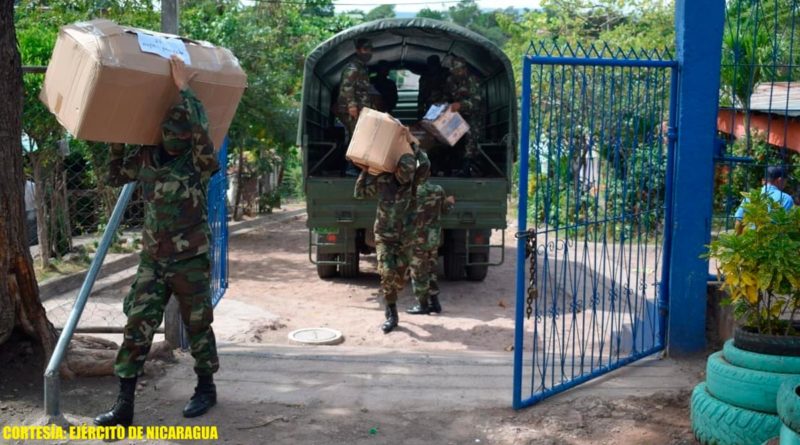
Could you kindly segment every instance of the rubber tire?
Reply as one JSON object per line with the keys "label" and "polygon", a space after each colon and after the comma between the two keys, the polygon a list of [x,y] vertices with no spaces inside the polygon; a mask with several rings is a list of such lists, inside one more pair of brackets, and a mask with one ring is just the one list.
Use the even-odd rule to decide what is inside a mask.
{"label": "rubber tire", "polygon": [[800,436],[790,428],[784,424],[781,424],[780,437],[779,445],[800,445]]}
{"label": "rubber tire", "polygon": [[355,278],[359,276],[359,253],[348,253],[343,255],[340,255],[340,259],[344,261],[346,264],[339,265],[339,273],[340,277],[345,278]]}
{"label": "rubber tire", "polygon": [[704,445],[761,445],[766,441],[779,435],[781,423],[777,416],[736,407],[716,399],[707,392],[705,383],[700,383],[695,388],[691,397],[691,419],[692,429],[697,440]]}
{"label": "rubber tire", "polygon": [[464,254],[457,254],[451,251],[446,251],[444,257],[444,267],[445,277],[450,281],[458,281],[463,279],[464,277],[466,266],[466,259]]}
{"label": "rubber tire", "polygon": [[[796,357],[800,357],[800,336],[791,336],[769,335],[748,332],[740,327],[737,327],[734,332],[734,345],[740,349],[752,352],[771,355],[778,355]],[[795,324],[795,328],[800,330],[800,325]]]}
{"label": "rubber tire", "polygon": [[[331,278],[336,276],[337,269],[337,265],[324,264],[320,264],[316,264],[317,272],[318,276],[322,279],[326,279]],[[336,254],[329,254],[317,253],[317,261],[336,261]]]}
{"label": "rubber tire", "polygon": [[795,378],[786,381],[780,386],[776,402],[778,415],[783,424],[795,432],[800,434],[800,396],[797,392],[800,387],[800,376],[795,376]]}
{"label": "rubber tire", "polygon": [[[484,281],[488,273],[488,265],[466,265],[466,275],[468,280],[477,282]],[[488,255],[483,253],[475,253],[471,255],[470,262],[488,262]]]}
{"label": "rubber tire", "polygon": [[777,405],[776,400],[779,388],[783,382],[798,377],[793,374],[783,374],[754,370],[735,366],[724,360],[722,352],[717,352],[708,357],[706,371],[706,382],[708,392],[716,398],[737,407],[752,410],[773,414],[777,414]]}
{"label": "rubber tire", "polygon": [[739,367],[756,370],[779,373],[792,374],[800,374],[800,357],[795,357],[755,353],[737,348],[734,344],[734,340],[730,339],[725,342],[723,349],[723,353],[725,360],[734,365]]}

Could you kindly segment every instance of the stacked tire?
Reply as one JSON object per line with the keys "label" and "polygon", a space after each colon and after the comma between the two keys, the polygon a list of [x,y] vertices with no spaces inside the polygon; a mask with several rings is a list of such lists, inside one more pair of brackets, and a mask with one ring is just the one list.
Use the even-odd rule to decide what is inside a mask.
{"label": "stacked tire", "polygon": [[779,440],[779,445],[800,445],[800,378],[796,378],[785,381],[780,387],[777,398],[777,406],[778,416],[781,422]]}
{"label": "stacked tire", "polygon": [[[692,393],[691,408],[692,428],[697,439],[704,445],[760,445],[776,437],[800,431],[800,396],[792,392],[794,399],[788,396],[784,402],[787,418],[798,419],[786,427],[790,430],[782,434],[782,420],[778,413],[778,393],[785,394],[786,387],[781,391],[782,384],[790,385],[795,381],[800,387],[800,357],[773,355],[747,351],[734,346],[733,340],[728,340],[722,351],[711,355],[708,360],[706,370],[706,382],[697,385]],[[798,441],[789,443],[800,445],[800,435]],[[797,405],[792,404],[796,399]]]}

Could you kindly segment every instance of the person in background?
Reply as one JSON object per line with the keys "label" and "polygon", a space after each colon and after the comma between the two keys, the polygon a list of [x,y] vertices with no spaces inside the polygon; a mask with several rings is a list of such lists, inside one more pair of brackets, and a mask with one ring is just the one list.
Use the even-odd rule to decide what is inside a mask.
{"label": "person in background", "polygon": [[[774,201],[780,204],[784,209],[788,210],[792,208],[794,204],[794,199],[788,194],[782,191],[786,187],[787,174],[786,169],[781,166],[769,166],[766,171],[765,184],[760,191],[767,195]],[[735,232],[740,235],[744,229],[742,222],[744,211],[743,205],[748,201],[745,199],[735,213]]]}
{"label": "person in background", "polygon": [[145,361],[170,296],[177,297],[182,320],[188,331],[197,382],[194,394],[183,410],[184,417],[195,417],[203,414],[216,404],[216,387],[212,378],[219,366],[214,333],[212,329],[213,313],[210,291],[210,261],[209,252],[210,230],[207,218],[207,187],[211,177],[219,167],[213,144],[208,134],[208,121],[202,104],[188,86],[191,77],[184,64],[176,55],[170,61],[173,80],[180,93],[180,102],[169,110],[162,124],[162,141],[158,146],[125,147],[120,144],[112,144],[108,180],[110,185],[119,186],[132,181],[140,181],[145,202],[145,219],[142,236],[143,247],[135,280],[123,304],[123,311],[127,317],[123,339],[113,368],[120,381],[120,388],[116,403],[111,410],[96,417],[93,422],[98,426],[131,425],[134,414],[134,398],[137,379],[142,374]]}
{"label": "person in background", "polygon": [[397,104],[398,98],[398,90],[395,81],[389,78],[390,69],[389,62],[382,60],[377,63],[377,69],[375,74],[371,80],[371,82],[379,94],[381,99],[381,106],[377,108],[379,111],[391,114]]}
{"label": "person in background", "polygon": [[477,140],[481,125],[480,118],[481,94],[477,78],[470,73],[466,63],[463,59],[457,57],[452,59],[450,74],[446,83],[445,99],[450,105],[451,111],[460,113],[470,127],[469,132],[461,139],[464,146],[463,166],[456,176],[468,177],[475,176],[482,176],[478,163],[479,152]]}
{"label": "person in background", "polygon": [[449,73],[447,69],[442,66],[438,55],[430,55],[426,61],[426,71],[420,75],[419,82],[418,105],[418,117],[421,119],[425,114],[432,104],[445,102],[445,86]]}

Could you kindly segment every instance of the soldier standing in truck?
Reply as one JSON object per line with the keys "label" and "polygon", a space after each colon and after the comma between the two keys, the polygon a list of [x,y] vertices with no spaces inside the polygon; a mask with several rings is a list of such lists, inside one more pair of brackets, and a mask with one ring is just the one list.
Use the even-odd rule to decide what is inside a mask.
{"label": "soldier standing in truck", "polygon": [[445,98],[451,105],[451,111],[460,113],[470,127],[469,132],[463,137],[464,151],[463,166],[456,176],[467,177],[482,176],[478,164],[479,150],[477,144],[480,128],[480,115],[481,95],[477,78],[470,73],[466,63],[463,59],[456,57],[452,59],[450,75],[447,80],[446,85]]}

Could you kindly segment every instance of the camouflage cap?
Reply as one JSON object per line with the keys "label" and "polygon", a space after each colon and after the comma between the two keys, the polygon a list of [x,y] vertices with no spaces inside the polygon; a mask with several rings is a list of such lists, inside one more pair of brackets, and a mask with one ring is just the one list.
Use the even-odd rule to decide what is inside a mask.
{"label": "camouflage cap", "polygon": [[182,151],[190,148],[192,128],[189,118],[189,112],[182,102],[170,108],[165,119],[162,123],[162,143],[165,149],[172,151]]}

